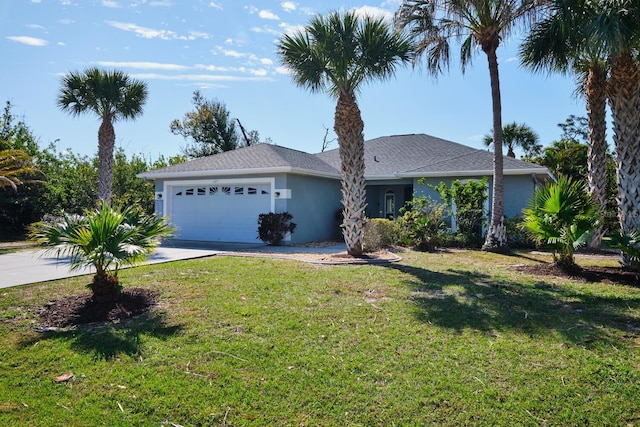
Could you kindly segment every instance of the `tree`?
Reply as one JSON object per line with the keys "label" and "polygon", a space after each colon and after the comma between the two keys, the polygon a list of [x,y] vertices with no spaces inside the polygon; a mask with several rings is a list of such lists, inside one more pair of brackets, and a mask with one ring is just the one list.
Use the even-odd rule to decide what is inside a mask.
{"label": "tree", "polygon": [[87,112],[94,113],[102,121],[98,132],[98,168],[99,172],[98,191],[98,197],[105,202],[109,203],[112,193],[112,182],[113,174],[115,138],[114,123],[119,120],[134,120],[142,114],[148,91],[145,83],[131,78],[119,70],[105,71],[95,68],[90,68],[82,72],[70,72],[62,78],[62,85],[57,102],[60,109],[76,117]]}
{"label": "tree", "polygon": [[232,118],[225,104],[216,100],[206,100],[200,92],[195,90],[192,98],[195,109],[185,114],[182,121],[175,119],[170,123],[170,130],[173,134],[182,136],[186,140],[192,140],[194,144],[183,148],[182,152],[190,158],[198,158],[236,149],[239,145],[240,138],[236,126],[236,119]]}
{"label": "tree", "polygon": [[502,111],[497,53],[500,42],[509,35],[516,25],[534,17],[536,13],[536,2],[532,0],[404,0],[396,13],[395,23],[398,28],[408,28],[418,46],[414,61],[414,65],[420,56],[426,55],[427,69],[436,76],[443,71],[443,66],[449,66],[452,40],[461,41],[460,58],[463,73],[471,61],[475,45],[486,54],[490,77],[492,100],[494,159],[493,188],[493,197],[490,223],[483,249],[488,250],[499,250],[507,245],[506,230],[504,224],[504,205]]}
{"label": "tree", "polygon": [[98,302],[111,300],[119,294],[121,288],[118,278],[118,271],[121,266],[134,265],[145,260],[154,250],[162,237],[170,236],[173,230],[164,218],[144,215],[131,206],[122,210],[112,208],[104,202],[101,207],[81,215],[67,214],[50,222],[40,222],[33,225],[29,236],[45,246],[58,257],[69,255],[71,271],[93,266],[96,272],[90,285],[94,299]]}
{"label": "tree", "polygon": [[364,125],[356,97],[363,83],[392,76],[398,64],[409,62],[412,49],[410,41],[403,34],[394,32],[381,18],[358,17],[355,12],[332,12],[324,16],[316,16],[303,30],[282,37],[278,44],[278,53],[283,63],[290,68],[295,84],[314,92],[325,91],[337,100],[334,119],[334,129],[338,138],[341,173],[343,216],[342,226],[348,253],[354,256],[361,256],[363,251],[363,236],[366,202],[364,172]]}
{"label": "tree", "polygon": [[[520,53],[523,64],[534,71],[547,70],[573,74],[578,84],[576,93],[585,97],[588,117],[586,121],[588,132],[579,136],[584,136],[588,146],[588,154],[587,159],[589,192],[597,202],[601,212],[605,212],[607,201],[606,181],[607,171],[606,111],[609,63],[605,55],[604,45],[593,36],[592,19],[594,10],[582,0],[552,1],[548,16],[536,25],[521,46]],[[604,229],[594,232],[590,246],[595,249],[600,247]],[[570,116],[566,124],[572,127],[574,116]],[[583,11],[588,11],[584,14],[574,12],[576,7]]]}
{"label": "tree", "polygon": [[0,151],[0,189],[6,187],[10,187],[15,191],[17,191],[17,186],[22,184],[21,177],[23,175],[35,172],[34,166],[32,162],[32,158],[24,150],[18,150],[9,149]]}
{"label": "tree", "polygon": [[[542,148],[538,141],[539,141],[539,137],[535,131],[525,124],[520,124],[513,122],[504,126],[502,131],[503,139],[503,144],[507,146],[508,151],[506,155],[515,159],[515,153],[514,151],[516,147],[523,149],[526,157],[531,157],[539,154]],[[484,144],[488,147],[493,144],[493,136],[488,134],[483,139]]]}

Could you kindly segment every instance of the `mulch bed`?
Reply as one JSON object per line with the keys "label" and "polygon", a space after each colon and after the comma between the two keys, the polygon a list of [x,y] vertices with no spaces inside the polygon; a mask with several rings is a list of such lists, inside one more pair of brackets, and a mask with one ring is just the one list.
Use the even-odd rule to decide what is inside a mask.
{"label": "mulch bed", "polygon": [[139,288],[125,288],[117,298],[112,301],[99,303],[94,301],[91,293],[87,293],[64,298],[50,302],[43,307],[40,318],[42,328],[65,328],[85,324],[98,322],[102,323],[106,322],[117,323],[127,319],[144,313],[150,310],[157,302],[157,294],[151,290]]}
{"label": "mulch bed", "polygon": [[553,264],[539,264],[535,265],[521,265],[512,267],[517,271],[534,275],[560,277],[584,282],[617,284],[633,286],[640,286],[640,275],[638,272],[630,271],[617,267],[584,266],[586,267],[577,266],[569,270],[564,270]]}

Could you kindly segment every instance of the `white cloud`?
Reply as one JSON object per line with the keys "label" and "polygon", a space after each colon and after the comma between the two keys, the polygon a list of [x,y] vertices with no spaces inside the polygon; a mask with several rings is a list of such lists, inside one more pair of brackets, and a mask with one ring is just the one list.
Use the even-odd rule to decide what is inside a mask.
{"label": "white cloud", "polygon": [[26,36],[9,36],[5,38],[13,41],[31,46],[35,46],[40,47],[48,45],[48,41],[43,39]]}
{"label": "white cloud", "polygon": [[112,21],[105,21],[110,25],[118,29],[126,31],[134,32],[140,37],[148,39],[159,38],[165,40],[174,39],[179,38],[175,32],[166,30],[158,30],[144,27],[131,23],[127,23]]}
{"label": "white cloud", "polygon": [[42,0],[31,0],[32,3],[36,3],[37,4],[41,3]]}
{"label": "white cloud", "polygon": [[28,23],[27,28],[37,30],[41,30],[45,31],[47,29],[44,26],[36,24],[29,24]]}
{"label": "white cloud", "polygon": [[75,21],[70,19],[61,19],[57,21],[57,22],[63,25],[70,25],[74,23],[75,23]]}
{"label": "white cloud", "polygon": [[272,12],[268,10],[260,10],[258,14],[261,19],[275,20],[279,20],[280,19],[277,15]]}
{"label": "white cloud", "polygon": [[189,33],[188,40],[203,39],[209,39],[210,37],[210,35],[209,34],[205,32],[195,31],[190,31]]}
{"label": "white cloud", "polygon": [[149,1],[149,6],[156,7],[169,7],[173,6],[173,2],[167,1],[151,1],[150,3]]}
{"label": "white cloud", "polygon": [[268,34],[279,36],[281,35],[281,31],[276,30],[267,26],[262,26],[264,27],[253,27],[252,26],[251,31],[256,33],[263,34],[265,33]]}
{"label": "white cloud", "polygon": [[151,73],[141,73],[139,74],[131,74],[131,77],[138,79],[149,80],[153,79],[158,80],[184,81],[199,82],[209,82],[232,81],[268,81],[272,80],[271,78],[259,76],[238,76],[222,75],[200,74],[192,74],[170,75]]}
{"label": "white cloud", "polygon": [[281,6],[284,11],[289,12],[295,11],[297,8],[297,3],[296,3],[289,1],[283,1],[282,3],[281,1]]}
{"label": "white cloud", "polygon": [[129,68],[150,70],[154,69],[156,70],[177,71],[181,71],[190,69],[192,67],[177,64],[167,63],[145,62],[126,62],[104,61],[97,61],[96,64],[104,67],[125,68]]}
{"label": "white cloud", "polygon": [[280,66],[278,67],[276,67],[275,72],[278,74],[284,75],[288,75],[292,73],[288,67]]}
{"label": "white cloud", "polygon": [[266,65],[268,66],[273,65],[273,60],[269,58],[261,58],[259,61],[261,64]]}
{"label": "white cloud", "polygon": [[209,5],[209,7],[215,8],[221,10],[223,10],[223,6],[218,3],[214,1],[211,1]]}
{"label": "white cloud", "polygon": [[122,7],[115,1],[111,0],[102,0],[102,4],[104,7],[113,8],[118,8]]}
{"label": "white cloud", "polygon": [[300,24],[296,25],[293,25],[285,23],[280,23],[279,26],[280,30],[281,28],[281,33],[278,34],[284,33],[288,35],[292,35],[295,33],[300,32],[304,32],[305,26]]}
{"label": "white cloud", "polygon": [[356,14],[362,17],[367,16],[378,18],[382,18],[388,22],[393,22],[393,12],[389,10],[371,6],[361,6],[353,9]]}

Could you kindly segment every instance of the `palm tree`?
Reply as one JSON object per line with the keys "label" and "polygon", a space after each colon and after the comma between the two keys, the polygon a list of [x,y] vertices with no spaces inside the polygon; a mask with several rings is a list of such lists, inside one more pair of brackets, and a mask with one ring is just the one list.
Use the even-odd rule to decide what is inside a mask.
{"label": "palm tree", "polygon": [[404,0],[396,13],[395,25],[399,28],[409,28],[410,33],[417,42],[417,48],[414,64],[421,55],[425,54],[428,70],[435,75],[440,74],[450,61],[451,41],[461,41],[460,59],[463,73],[471,61],[474,47],[478,45],[487,57],[491,84],[493,125],[494,162],[493,185],[493,198],[490,223],[483,249],[488,250],[498,250],[507,246],[506,231],[504,224],[503,142],[500,85],[496,50],[500,44],[511,32],[517,24],[535,18],[536,10],[536,0]]}
{"label": "palm tree", "polygon": [[27,174],[35,172],[36,170],[32,162],[32,158],[24,150],[8,149],[0,151],[0,188],[6,187],[10,187],[15,191],[17,191],[17,186],[22,184],[21,176]]}
{"label": "palm tree", "polygon": [[160,242],[160,238],[170,236],[173,230],[164,218],[141,214],[139,210],[130,207],[123,210],[115,209],[104,203],[101,207],[92,211],[88,211],[83,215],[64,214],[52,222],[39,222],[31,226],[30,237],[48,248],[48,252],[53,252],[58,257],[70,255],[70,270],[80,270],[87,267],[94,267],[96,272],[90,285],[95,301],[108,301],[117,296],[121,288],[118,278],[118,271],[121,266],[134,265],[146,259],[154,250]]}
{"label": "palm tree", "polygon": [[131,78],[119,70],[105,71],[95,68],[90,68],[82,72],[71,72],[63,77],[57,103],[60,109],[75,116],[88,112],[92,112],[100,118],[101,124],[98,133],[98,148],[99,176],[98,197],[106,203],[110,202],[112,191],[112,180],[114,159],[115,135],[113,123],[119,120],[135,119],[142,114],[147,95],[147,87],[145,83]]}
{"label": "palm tree", "polygon": [[[508,157],[515,158],[515,148],[518,147],[522,148],[525,152],[527,157],[532,157],[541,153],[541,147],[539,143],[539,137],[535,131],[525,124],[520,124],[513,122],[504,126],[502,131],[503,141],[503,145],[506,145],[508,150],[507,155]],[[492,135],[486,135],[483,139],[484,144],[488,147],[493,144],[493,139]]]}
{"label": "palm tree", "polygon": [[[607,201],[606,183],[607,179],[607,165],[606,114],[608,66],[604,53],[602,44],[589,35],[592,16],[577,14],[573,10],[588,10],[583,0],[553,1],[549,9],[549,15],[535,26],[520,48],[520,54],[523,65],[535,71],[546,70],[574,74],[578,83],[577,94],[586,96],[588,134],[587,139],[588,151],[587,160],[589,192],[595,200],[601,212],[605,212]],[[599,249],[604,232],[604,227],[594,232],[589,247]],[[577,22],[583,18],[586,22]]]}
{"label": "palm tree", "polygon": [[295,83],[313,92],[324,91],[337,99],[334,120],[334,129],[338,138],[341,167],[342,201],[344,209],[342,226],[348,253],[354,256],[361,256],[366,204],[364,170],[364,125],[357,102],[356,95],[364,82],[392,77],[397,65],[409,61],[412,47],[407,37],[394,31],[380,18],[358,17],[355,12],[332,12],[325,16],[315,16],[303,30],[282,37],[278,44],[278,53],[283,63],[290,68]]}

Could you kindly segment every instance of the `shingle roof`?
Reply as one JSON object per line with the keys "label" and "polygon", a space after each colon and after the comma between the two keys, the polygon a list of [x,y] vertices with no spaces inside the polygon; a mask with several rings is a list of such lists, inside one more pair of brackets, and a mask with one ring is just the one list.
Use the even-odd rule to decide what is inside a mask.
{"label": "shingle roof", "polygon": [[150,179],[172,175],[197,174],[210,173],[214,174],[231,173],[257,173],[261,171],[269,172],[280,171],[284,172],[288,171],[307,172],[311,174],[333,176],[339,177],[339,170],[312,154],[280,146],[269,144],[258,144],[252,146],[240,148],[215,155],[199,158],[183,163],[147,172],[139,175]]}
{"label": "shingle roof", "polygon": [[[365,142],[365,178],[370,179],[391,179],[401,177],[445,176],[450,175],[491,175],[493,171],[493,152],[475,149],[461,144],[424,134],[410,134],[375,138]],[[143,173],[138,176],[151,179],[171,177],[234,174],[290,172],[339,178],[340,162],[338,149],[312,154],[284,147],[268,144],[260,144],[242,148]],[[504,175],[533,173],[547,174],[547,168],[508,157],[504,157]]]}
{"label": "shingle roof", "polygon": [[[419,177],[429,175],[442,175],[454,173],[480,173],[493,174],[493,153],[488,151],[475,149],[461,144],[424,134],[410,134],[376,138],[365,142],[365,177],[369,179],[403,176],[410,177]],[[541,166],[504,156],[504,168],[505,174],[529,173],[537,169],[539,173],[545,173],[546,169]],[[338,149],[316,154],[321,159],[339,169],[339,156]]]}

